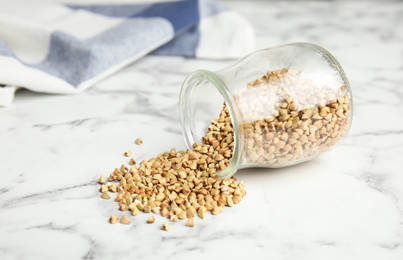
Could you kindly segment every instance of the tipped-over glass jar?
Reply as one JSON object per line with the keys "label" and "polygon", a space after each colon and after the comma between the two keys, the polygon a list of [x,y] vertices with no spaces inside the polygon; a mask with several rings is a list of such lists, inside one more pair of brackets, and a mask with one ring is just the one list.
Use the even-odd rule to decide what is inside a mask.
{"label": "tipped-over glass jar", "polygon": [[198,70],[189,75],[183,83],[180,96],[180,114],[182,130],[187,146],[192,149],[192,143],[199,142],[205,136],[212,119],[219,117],[224,101],[228,109],[232,122],[234,143],[232,158],[225,169],[217,172],[220,177],[225,178],[232,176],[238,169],[249,167],[267,167],[271,168],[289,166],[312,159],[331,149],[347,135],[352,121],[352,94],[348,80],[340,64],[328,51],[319,46],[308,43],[292,43],[254,52],[238,61],[233,65],[218,71]]}

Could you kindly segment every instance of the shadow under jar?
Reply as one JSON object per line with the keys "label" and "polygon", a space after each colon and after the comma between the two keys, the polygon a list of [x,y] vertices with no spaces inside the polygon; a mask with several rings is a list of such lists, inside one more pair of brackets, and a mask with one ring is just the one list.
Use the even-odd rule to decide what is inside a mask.
{"label": "shadow under jar", "polygon": [[328,51],[319,46],[308,43],[292,43],[254,52],[228,67],[218,71],[198,70],[189,75],[183,83],[180,96],[180,115],[182,131],[187,145],[191,150],[193,143],[200,141],[206,134],[212,119],[217,118],[224,104],[228,109],[232,122],[234,141],[233,155],[227,168],[216,173],[222,178],[230,178],[239,168],[254,167],[267,167],[272,168],[289,166],[312,159],[335,147],[348,133],[352,119],[352,94],[348,80],[340,64]]}

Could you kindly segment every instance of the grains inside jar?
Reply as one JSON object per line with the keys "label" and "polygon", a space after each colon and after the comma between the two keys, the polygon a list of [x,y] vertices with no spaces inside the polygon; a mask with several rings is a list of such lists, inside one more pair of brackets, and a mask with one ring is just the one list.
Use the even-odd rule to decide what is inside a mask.
{"label": "grains inside jar", "polygon": [[307,76],[299,72],[285,68],[277,71],[269,71],[262,77],[249,83],[245,89],[234,96],[240,105],[243,119],[244,145],[244,163],[252,165],[287,165],[309,159],[330,149],[342,138],[346,135],[350,124],[350,97],[345,87],[334,88],[327,86],[320,86]]}

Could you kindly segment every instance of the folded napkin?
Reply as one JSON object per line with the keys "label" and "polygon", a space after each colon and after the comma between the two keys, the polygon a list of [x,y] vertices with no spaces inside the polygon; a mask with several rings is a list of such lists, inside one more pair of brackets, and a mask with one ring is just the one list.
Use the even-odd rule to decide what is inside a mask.
{"label": "folded napkin", "polygon": [[179,55],[201,58],[237,58],[250,52],[254,46],[254,33],[249,23],[236,13],[211,0],[186,0],[184,1],[154,2],[150,4],[71,5],[30,1],[0,1],[0,106],[6,106],[12,102],[16,89],[21,87],[39,92],[64,94],[81,92],[127,65],[148,54]]}

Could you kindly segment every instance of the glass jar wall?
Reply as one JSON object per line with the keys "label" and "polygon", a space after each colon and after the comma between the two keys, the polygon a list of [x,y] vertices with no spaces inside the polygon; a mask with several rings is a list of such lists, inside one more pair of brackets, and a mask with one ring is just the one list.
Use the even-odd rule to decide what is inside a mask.
{"label": "glass jar wall", "polygon": [[347,135],[351,124],[352,114],[352,95],[348,80],[341,66],[331,54],[320,46],[308,43],[293,43],[257,51],[245,57],[233,65],[215,72],[204,70],[195,71],[187,77],[182,87],[180,98],[180,111],[182,130],[187,146],[191,149],[193,143],[200,142],[207,132],[213,119],[218,117],[224,104],[230,115],[233,129],[232,135],[234,140],[232,157],[225,169],[216,173],[223,178],[232,176],[238,169],[248,167],[283,167],[309,160],[331,149]]}

